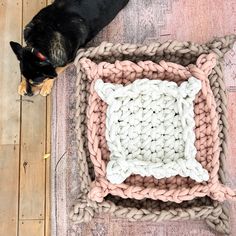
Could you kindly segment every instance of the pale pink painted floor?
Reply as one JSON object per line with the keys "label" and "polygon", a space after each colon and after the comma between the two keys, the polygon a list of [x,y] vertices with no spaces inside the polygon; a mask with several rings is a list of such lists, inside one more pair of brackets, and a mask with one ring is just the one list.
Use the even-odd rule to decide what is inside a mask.
{"label": "pale pink painted floor", "polygon": [[[92,235],[111,235],[118,236],[122,235],[147,236],[151,235],[164,236],[212,236],[218,234],[210,230],[203,221],[184,221],[176,222],[152,223],[145,222],[139,223],[129,223],[124,220],[113,219],[106,216],[105,219],[99,218],[89,224],[76,225],[72,225],[68,219],[68,212],[78,192],[77,171],[75,145],[74,126],[73,115],[75,103],[73,95],[75,78],[73,68],[70,68],[67,73],[71,73],[71,81],[58,80],[53,93],[53,109],[52,142],[53,146],[52,169],[53,194],[52,199],[52,220],[53,228],[52,235],[62,236],[71,235],[83,235],[87,236]],[[236,0],[172,0],[130,0],[129,4],[108,27],[91,43],[96,46],[101,41],[141,43],[150,42],[155,40],[159,40],[163,41],[167,39],[190,40],[201,43],[209,40],[216,36],[221,36],[231,33],[236,33]],[[228,53],[225,62],[225,77],[228,91],[230,134],[229,153],[227,161],[228,169],[228,184],[232,187],[236,187],[236,160],[235,156],[236,152],[236,44],[233,50]],[[230,209],[232,236],[236,236],[236,203],[230,203]],[[55,167],[58,160],[59,162],[55,171]]]}

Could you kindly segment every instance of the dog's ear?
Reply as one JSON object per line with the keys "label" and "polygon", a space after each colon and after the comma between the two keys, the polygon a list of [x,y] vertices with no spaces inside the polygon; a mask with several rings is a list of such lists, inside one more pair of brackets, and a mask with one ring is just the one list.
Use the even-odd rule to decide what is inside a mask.
{"label": "dog's ear", "polygon": [[43,69],[43,75],[49,78],[53,78],[57,77],[57,73],[55,69],[52,65],[46,65],[48,66],[44,66]]}
{"label": "dog's ear", "polygon": [[18,60],[22,60],[23,48],[19,43],[15,42],[12,42],[11,40],[10,45],[13,51],[16,55]]}

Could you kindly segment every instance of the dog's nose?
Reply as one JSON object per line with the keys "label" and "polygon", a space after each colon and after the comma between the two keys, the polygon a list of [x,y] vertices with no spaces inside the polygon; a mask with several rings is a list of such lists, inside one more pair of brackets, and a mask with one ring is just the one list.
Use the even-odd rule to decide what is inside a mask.
{"label": "dog's nose", "polygon": [[27,96],[31,97],[35,94],[32,93],[27,93]]}
{"label": "dog's nose", "polygon": [[26,96],[28,96],[32,97],[34,95],[32,91],[27,91]]}

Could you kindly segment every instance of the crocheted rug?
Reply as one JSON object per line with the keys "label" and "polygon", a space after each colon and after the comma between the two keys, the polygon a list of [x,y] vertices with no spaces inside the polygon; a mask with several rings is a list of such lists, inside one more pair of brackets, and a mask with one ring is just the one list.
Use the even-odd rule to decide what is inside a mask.
{"label": "crocheted rug", "polygon": [[[169,41],[163,44],[157,43],[147,46],[123,44],[117,44],[103,43],[98,47],[80,51],[75,62],[78,77],[77,82],[77,121],[78,157],[80,185],[81,195],[78,196],[77,203],[71,213],[71,217],[76,223],[90,221],[95,213],[110,213],[115,216],[128,218],[130,220],[143,220],[156,221],[167,220],[192,219],[206,219],[207,224],[218,231],[226,233],[229,232],[228,218],[224,209],[220,204],[205,197],[191,201],[187,201],[180,204],[170,203],[165,203],[160,201],[144,200],[123,200],[117,197],[108,196],[104,202],[98,204],[88,199],[87,195],[91,181],[94,179],[94,172],[89,157],[85,131],[86,122],[86,117],[85,113],[88,101],[88,94],[89,85],[85,75],[81,72],[79,63],[78,62],[81,57],[87,57],[97,62],[106,60],[112,63],[116,60],[131,60],[135,62],[141,60],[151,60],[158,62],[163,59],[185,65],[196,62],[197,57],[203,53],[215,52],[221,60],[225,53],[229,50],[235,40],[235,36],[230,36],[223,38],[214,40],[206,45],[199,45],[192,43],[181,43],[174,41]],[[222,65],[219,63],[213,70],[209,77],[211,86],[216,100],[217,110],[219,116],[220,138],[220,144],[222,148],[220,154],[220,162],[221,164],[219,173],[221,181],[224,182],[224,168],[226,147],[227,120],[225,116],[226,112],[226,101],[224,84],[222,78]]]}
{"label": "crocheted rug", "polygon": [[[197,60],[196,65],[191,64],[186,68],[178,64],[162,61],[158,64],[148,61],[141,61],[136,64],[129,61],[117,61],[113,64],[102,62],[97,65],[88,59],[81,59],[79,63],[82,67],[81,70],[91,82],[90,93],[87,112],[88,124],[88,146],[91,159],[94,165],[95,176],[95,180],[92,184],[89,198],[98,202],[102,202],[104,197],[109,194],[115,195],[124,198],[140,199],[149,198],[156,200],[180,202],[207,195],[216,200],[222,201],[226,198],[231,198],[235,197],[235,193],[229,188],[221,186],[218,182],[219,156],[219,129],[217,125],[218,119],[214,97],[211,90],[207,76],[211,74],[216,64],[216,55],[212,53],[208,55],[202,54]],[[197,155],[195,160],[196,151],[187,146],[193,156],[188,165],[197,170],[196,173],[192,170],[189,178],[181,178],[186,176],[186,172],[179,176],[162,176],[158,179],[150,176],[157,172],[161,172],[166,167],[162,165],[160,169],[152,171],[155,173],[149,175],[140,173],[143,176],[138,175],[134,175],[130,178],[126,179],[129,175],[134,174],[138,164],[128,168],[130,174],[123,179],[119,184],[109,183],[108,177],[113,180],[111,176],[113,171],[115,176],[122,174],[122,170],[131,164],[125,163],[124,158],[120,154],[122,161],[121,168],[116,166],[114,172],[109,164],[115,165],[113,159],[109,157],[120,152],[125,153],[125,151],[113,150],[119,147],[120,149],[127,145],[131,145],[132,141],[126,141],[127,144],[119,144],[120,140],[119,133],[113,125],[111,128],[105,117],[108,117],[114,124],[116,118],[111,115],[115,115],[119,105],[114,100],[112,93],[118,94],[113,84],[109,83],[102,85],[102,81],[128,85],[125,87],[127,88],[133,85],[136,81],[146,75],[153,82],[158,82],[166,85],[176,82],[180,85],[180,88],[183,92],[183,86],[187,87],[186,80],[189,80],[193,82],[190,77],[194,75],[201,83],[202,88],[189,89],[193,97],[189,102],[193,105],[193,99],[194,101],[195,124],[192,117],[192,125],[187,136],[188,141],[191,142],[191,135],[195,126]],[[97,93],[96,91],[99,87],[107,85],[107,90],[109,97],[105,103],[100,99],[99,95],[105,97],[101,90]],[[199,180],[202,174],[207,183],[198,184],[191,179]],[[129,135],[133,133],[128,128],[128,123],[122,128],[118,126],[118,130],[126,129]],[[109,128],[114,134],[114,140],[110,141],[111,137],[105,134],[110,133]],[[186,166],[187,161],[181,163],[181,167],[185,169],[190,168]],[[210,176],[209,181],[207,172],[205,173],[202,166],[208,170]],[[131,93],[127,91],[120,93],[124,96]],[[187,114],[190,121],[184,123],[191,124],[191,115]],[[191,108],[182,108],[191,113]],[[195,150],[194,140],[190,144]],[[186,119],[186,115],[182,115],[181,120]],[[109,110],[111,106],[116,107],[110,112]],[[149,167],[154,168],[155,164],[153,162]],[[135,83],[135,91],[138,91],[138,87]],[[122,89],[121,85],[117,85],[117,89]],[[127,116],[128,110],[122,113]],[[171,169],[170,162],[168,164],[168,169]],[[200,91],[195,100],[195,94]],[[141,88],[147,87],[144,83]],[[159,98],[162,105],[165,103]],[[124,108],[128,107],[127,101]],[[173,165],[178,167],[178,162]],[[173,91],[178,92],[177,87]],[[185,133],[189,129],[185,127]],[[144,131],[148,134],[152,131]],[[166,86],[163,91],[167,92]],[[163,174],[169,173],[165,170]],[[136,100],[132,98],[132,103]],[[149,108],[146,103],[145,108]],[[107,147],[112,145],[112,149]],[[148,139],[149,138],[145,138],[145,143]],[[136,162],[133,159],[131,163]],[[150,87],[154,88],[154,84]],[[133,116],[132,120],[136,120]],[[168,143],[167,139],[164,143]],[[158,92],[155,94],[162,94]]]}

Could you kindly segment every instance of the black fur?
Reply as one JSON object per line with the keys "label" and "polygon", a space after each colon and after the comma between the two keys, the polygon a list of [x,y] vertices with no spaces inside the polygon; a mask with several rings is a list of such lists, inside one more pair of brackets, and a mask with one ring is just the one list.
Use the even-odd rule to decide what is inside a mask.
{"label": "black fur", "polygon": [[[29,91],[30,96],[30,86],[41,83],[47,78],[53,78],[57,76],[55,68],[64,66],[75,58],[76,53],[79,48],[84,46],[89,41],[102,29],[111,22],[122,8],[127,4],[129,0],[56,0],[54,3],[46,7],[39,12],[25,28],[24,33],[24,37],[27,47],[23,48],[20,44],[12,42],[10,44],[20,63],[21,71],[28,83]],[[30,50],[33,48],[37,49],[42,54],[48,58],[48,61],[43,61]]]}

